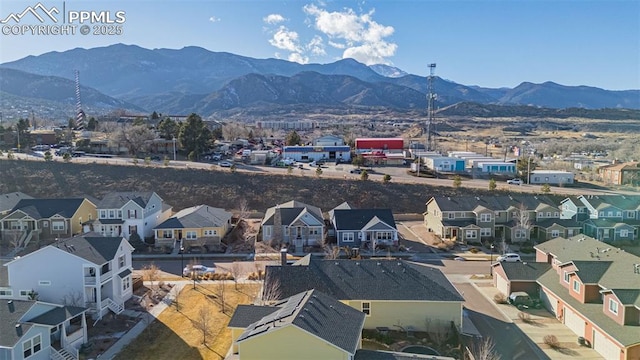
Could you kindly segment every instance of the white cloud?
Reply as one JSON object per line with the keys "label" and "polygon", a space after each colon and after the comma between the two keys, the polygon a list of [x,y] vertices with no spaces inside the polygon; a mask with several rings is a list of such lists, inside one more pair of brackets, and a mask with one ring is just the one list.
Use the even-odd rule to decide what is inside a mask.
{"label": "white cloud", "polygon": [[302,64],[306,64],[309,62],[309,58],[306,56],[302,55],[302,54],[297,52],[293,52],[288,56],[288,60],[292,62],[296,62]]}
{"label": "white cloud", "polygon": [[291,52],[301,53],[302,50],[299,44],[298,33],[294,31],[289,30],[284,26],[280,26],[269,41],[270,44],[278,49],[287,50]]}
{"label": "white cloud", "polygon": [[395,54],[397,47],[395,43],[384,40],[395,32],[393,27],[380,24],[372,19],[374,13],[373,9],[367,13],[359,14],[352,9],[330,12],[313,4],[309,4],[302,7],[305,13],[313,18],[314,27],[329,38],[328,44],[335,48],[344,49],[343,58],[351,57],[368,65],[380,63],[390,63],[387,59]]}
{"label": "white cloud", "polygon": [[219,22],[220,20],[221,19],[215,16],[211,16],[209,19],[209,21],[215,23],[215,22]]}
{"label": "white cloud", "polygon": [[313,37],[313,39],[307,44],[306,49],[308,49],[314,55],[318,56],[322,56],[326,55],[325,47],[323,41],[323,39],[319,36],[317,35]]}
{"label": "white cloud", "polygon": [[278,14],[270,14],[262,19],[266,23],[271,24],[275,24],[283,22],[286,20],[282,15]]}

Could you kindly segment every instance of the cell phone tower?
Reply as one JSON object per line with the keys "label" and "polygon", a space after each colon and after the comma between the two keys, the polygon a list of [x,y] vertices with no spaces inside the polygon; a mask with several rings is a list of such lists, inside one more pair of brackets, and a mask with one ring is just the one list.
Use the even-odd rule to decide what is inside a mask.
{"label": "cell phone tower", "polygon": [[75,130],[84,130],[85,126],[85,121],[86,115],[82,109],[80,93],[79,72],[78,70],[75,70],[75,81],[76,103],[76,125]]}
{"label": "cell phone tower", "polygon": [[434,102],[436,97],[433,86],[433,80],[436,66],[435,62],[428,65],[430,72],[428,79],[428,92],[427,96],[428,108],[428,116],[426,134],[427,132],[426,151],[435,151],[435,136],[433,135],[434,129],[435,124],[433,123],[435,110],[434,106]]}

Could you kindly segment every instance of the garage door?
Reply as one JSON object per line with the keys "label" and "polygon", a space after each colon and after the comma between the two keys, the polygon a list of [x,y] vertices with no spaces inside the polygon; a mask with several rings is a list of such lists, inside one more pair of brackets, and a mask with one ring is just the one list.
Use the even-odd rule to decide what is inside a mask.
{"label": "garage door", "polygon": [[496,285],[498,290],[504,294],[504,295],[509,296],[509,282],[501,276],[496,274]]}
{"label": "garage door", "polygon": [[541,289],[540,290],[540,298],[545,308],[549,311],[555,316],[557,316],[557,300],[553,297],[550,296],[545,292]]}
{"label": "garage door", "polygon": [[595,350],[606,359],[612,359],[616,360],[620,358],[620,348],[613,342],[606,337],[601,333],[597,331],[594,331],[594,340],[592,345]]}
{"label": "garage door", "polygon": [[569,308],[565,306],[564,311],[564,324],[579,336],[585,336],[585,321]]}

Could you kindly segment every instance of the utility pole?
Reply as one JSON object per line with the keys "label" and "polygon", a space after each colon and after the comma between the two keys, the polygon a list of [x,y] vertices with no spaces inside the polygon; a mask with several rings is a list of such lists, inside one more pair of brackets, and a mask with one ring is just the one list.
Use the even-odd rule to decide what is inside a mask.
{"label": "utility pole", "polygon": [[176,139],[174,135],[173,138],[173,160],[176,161]]}

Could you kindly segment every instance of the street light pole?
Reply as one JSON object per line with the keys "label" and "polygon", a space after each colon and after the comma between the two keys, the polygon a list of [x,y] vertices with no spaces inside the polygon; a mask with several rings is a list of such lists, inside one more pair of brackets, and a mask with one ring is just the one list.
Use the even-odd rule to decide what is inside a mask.
{"label": "street light pole", "polygon": [[176,139],[174,135],[173,140],[173,160],[176,161]]}
{"label": "street light pole", "polygon": [[181,276],[184,277],[184,247],[182,246],[180,246],[181,262]]}
{"label": "street light pole", "polygon": [[493,258],[493,256],[494,244],[491,244],[490,247],[490,275],[492,275]]}

